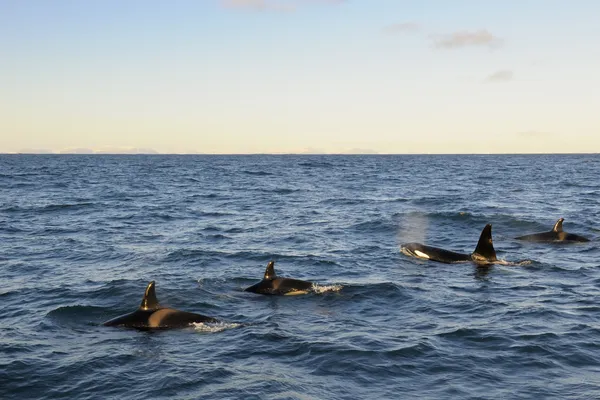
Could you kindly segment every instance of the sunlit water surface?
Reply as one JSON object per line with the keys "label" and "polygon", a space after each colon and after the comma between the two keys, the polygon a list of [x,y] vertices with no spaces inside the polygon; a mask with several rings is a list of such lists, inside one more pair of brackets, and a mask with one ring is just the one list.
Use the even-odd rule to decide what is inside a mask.
{"label": "sunlit water surface", "polygon": [[[460,399],[479,398],[600,398],[600,207],[600,157],[596,155],[466,156],[131,156],[0,155],[0,399],[214,398],[329,399],[383,398]],[[198,324],[182,330],[147,332],[101,326],[104,321],[137,308],[149,280],[157,281],[157,297],[165,305],[216,317],[221,324]],[[479,268],[470,263],[449,265],[410,258],[399,252],[400,243],[417,241],[460,252],[472,252],[484,224],[491,222],[497,255],[510,264]],[[303,296],[277,297],[251,294],[242,290],[261,279],[268,260],[275,260],[277,274],[316,282],[323,290]],[[591,243],[564,245],[521,243],[514,236],[549,230],[559,217],[565,217],[564,230],[591,237]]]}

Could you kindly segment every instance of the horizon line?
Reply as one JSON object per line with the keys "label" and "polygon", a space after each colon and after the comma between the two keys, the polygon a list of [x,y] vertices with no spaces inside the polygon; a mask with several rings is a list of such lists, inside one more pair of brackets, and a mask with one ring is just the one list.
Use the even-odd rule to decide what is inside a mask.
{"label": "horizon line", "polygon": [[352,153],[338,152],[327,153],[323,152],[287,152],[277,153],[273,152],[239,153],[180,153],[174,152],[170,153],[150,152],[145,153],[135,152],[130,153],[116,152],[67,153],[57,152],[0,152],[0,155],[38,155],[61,156],[166,156],[170,155],[187,156],[242,156],[263,155],[270,156],[295,155],[318,156],[350,156],[354,155],[369,156],[409,155],[587,155],[600,154],[600,152],[509,152],[487,153],[397,153],[361,152]]}

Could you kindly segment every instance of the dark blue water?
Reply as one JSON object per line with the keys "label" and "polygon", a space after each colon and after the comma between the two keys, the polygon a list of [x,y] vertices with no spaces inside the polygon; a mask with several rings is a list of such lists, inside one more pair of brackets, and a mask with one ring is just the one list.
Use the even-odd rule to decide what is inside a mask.
{"label": "dark blue water", "polygon": [[[0,166],[0,399],[212,398],[331,399],[382,398],[546,398],[600,398],[600,207],[600,155],[466,156],[123,156],[1,155]],[[165,305],[215,317],[224,323],[169,331],[145,332],[101,326],[101,322],[136,309],[149,280],[157,281],[157,297]],[[399,244],[415,240],[456,251],[471,252],[485,223],[493,223],[494,242],[499,258],[516,264],[479,268],[469,263],[449,265],[409,258],[399,252]],[[268,260],[274,259],[279,275],[316,281],[324,293],[282,297],[263,296],[241,291],[261,278]],[[564,230],[593,238],[591,243],[564,245],[521,243],[512,237],[551,229],[558,217],[565,217]]]}

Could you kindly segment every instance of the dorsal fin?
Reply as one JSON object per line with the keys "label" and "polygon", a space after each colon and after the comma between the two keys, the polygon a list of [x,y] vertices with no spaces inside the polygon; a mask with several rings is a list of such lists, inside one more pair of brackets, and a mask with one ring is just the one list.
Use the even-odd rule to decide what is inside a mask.
{"label": "dorsal fin", "polygon": [[269,280],[273,279],[277,276],[276,275],[274,268],[274,261],[270,261],[267,266],[266,270],[265,271],[264,278],[262,279]]}
{"label": "dorsal fin", "polygon": [[144,296],[139,308],[143,310],[153,310],[159,308],[159,304],[155,294],[155,281],[151,281],[146,288]]}
{"label": "dorsal fin", "polygon": [[552,230],[554,232],[563,232],[563,228],[562,226],[564,219],[565,218],[562,218],[558,219],[554,226]]}
{"label": "dorsal fin", "polygon": [[487,224],[482,231],[476,248],[473,254],[482,257],[487,260],[497,260],[495,250],[493,246],[491,231],[491,224]]}

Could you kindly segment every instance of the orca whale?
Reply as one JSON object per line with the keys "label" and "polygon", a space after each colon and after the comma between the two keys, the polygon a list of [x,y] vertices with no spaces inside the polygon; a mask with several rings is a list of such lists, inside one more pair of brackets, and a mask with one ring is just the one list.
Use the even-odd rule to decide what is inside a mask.
{"label": "orca whale", "polygon": [[565,232],[563,229],[563,224],[564,218],[559,218],[551,231],[544,232],[526,235],[515,238],[521,240],[536,242],[589,242],[589,239],[579,235]]}
{"label": "orca whale", "polygon": [[313,283],[306,281],[295,279],[279,277],[276,274],[274,268],[274,261],[270,261],[267,265],[263,280],[245,289],[245,291],[259,294],[272,295],[295,295],[308,293],[313,288]]}
{"label": "orca whale", "polygon": [[143,299],[138,309],[131,313],[120,316],[105,322],[103,326],[120,326],[134,328],[141,330],[179,328],[188,326],[192,323],[219,322],[217,319],[194,313],[163,307],[159,303],[155,294],[155,281],[151,281],[147,286]]}
{"label": "orca whale", "polygon": [[471,261],[480,264],[490,264],[497,261],[496,253],[493,245],[491,232],[492,224],[487,224],[482,231],[476,248],[474,252],[470,254],[459,253],[447,250],[425,245],[418,243],[409,243],[401,245],[401,252],[406,255],[419,258],[445,263],[453,263]]}

